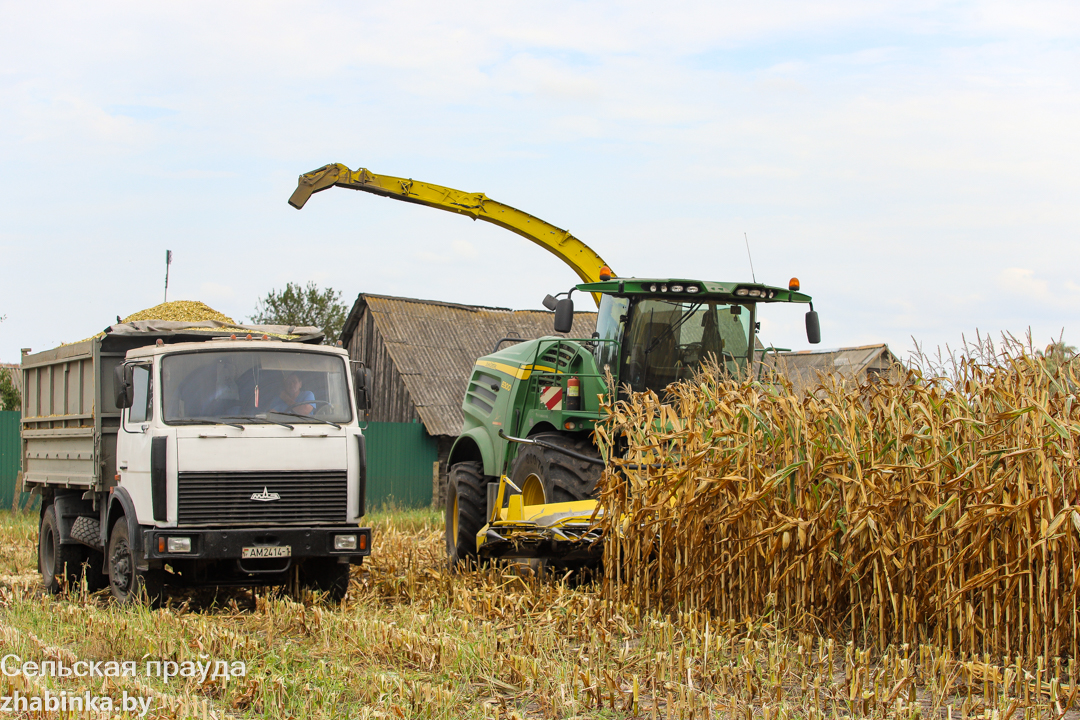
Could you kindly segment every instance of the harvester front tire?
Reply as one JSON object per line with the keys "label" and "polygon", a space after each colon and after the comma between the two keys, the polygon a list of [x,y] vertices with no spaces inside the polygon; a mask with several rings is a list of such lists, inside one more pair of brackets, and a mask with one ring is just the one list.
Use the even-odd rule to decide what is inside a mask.
{"label": "harvester front tire", "polygon": [[446,496],[445,519],[445,535],[449,566],[452,570],[457,568],[459,564],[477,558],[476,535],[486,521],[486,489],[489,479],[482,474],[482,464],[478,462],[458,462],[451,467],[449,475]]}
{"label": "harvester front tire", "polygon": [[[546,502],[551,503],[585,500],[592,497],[604,466],[588,463],[555,450],[537,445],[522,445],[512,464],[510,477],[518,487],[525,487],[524,483],[531,474],[537,475],[543,482]],[[600,458],[599,452],[587,438],[559,433],[541,433],[530,438],[568,449],[576,453]]]}

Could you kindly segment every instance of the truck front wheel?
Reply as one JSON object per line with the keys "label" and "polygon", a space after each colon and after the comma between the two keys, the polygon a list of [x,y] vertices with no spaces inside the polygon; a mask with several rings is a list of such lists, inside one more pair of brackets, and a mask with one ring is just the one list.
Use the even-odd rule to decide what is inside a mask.
{"label": "truck front wheel", "polygon": [[483,476],[481,462],[458,462],[450,468],[446,497],[445,520],[445,535],[449,566],[454,570],[460,562],[477,558],[476,535],[485,522],[487,477]]}
{"label": "truck front wheel", "polygon": [[324,592],[333,602],[340,602],[347,594],[350,578],[350,565],[346,563],[340,563],[337,558],[310,558],[303,561],[300,567],[300,584],[307,589]]}
{"label": "truck front wheel", "polygon": [[129,604],[137,601],[144,597],[153,605],[159,604],[164,594],[163,584],[163,570],[152,570],[141,572],[137,569],[135,554],[131,546],[126,517],[120,517],[115,523],[111,532],[107,553],[110,589],[114,598],[122,604]]}
{"label": "truck front wheel", "polygon": [[82,576],[82,567],[87,558],[82,545],[61,544],[59,525],[55,510],[55,505],[50,504],[44,512],[39,530],[39,568],[46,591],[55,595],[61,590],[61,586],[74,587]]}

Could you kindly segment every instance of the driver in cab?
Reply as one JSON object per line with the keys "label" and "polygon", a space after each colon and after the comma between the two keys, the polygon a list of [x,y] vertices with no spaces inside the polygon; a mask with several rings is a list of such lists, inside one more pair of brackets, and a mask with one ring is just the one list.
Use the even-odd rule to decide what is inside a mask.
{"label": "driver in cab", "polygon": [[282,390],[269,406],[268,411],[290,412],[302,415],[310,415],[314,408],[315,398],[313,392],[302,389],[302,381],[296,373],[289,373],[284,381]]}

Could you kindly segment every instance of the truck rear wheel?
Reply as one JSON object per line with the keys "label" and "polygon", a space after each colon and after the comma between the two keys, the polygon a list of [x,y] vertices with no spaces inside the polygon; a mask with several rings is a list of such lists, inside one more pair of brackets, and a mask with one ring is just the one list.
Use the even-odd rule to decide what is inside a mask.
{"label": "truck rear wheel", "polygon": [[445,534],[449,566],[454,570],[460,563],[477,557],[476,535],[486,522],[486,487],[489,479],[482,474],[482,463],[473,461],[456,463],[450,469],[446,497],[445,520]]}
{"label": "truck rear wheel", "polygon": [[76,586],[83,574],[83,564],[87,559],[86,547],[74,544],[61,544],[59,525],[55,510],[55,505],[50,504],[44,512],[39,530],[39,568],[46,591],[52,594],[60,593],[61,587],[71,588]]}
{"label": "truck rear wheel", "polygon": [[[535,486],[536,480],[542,481],[545,501],[549,503],[584,500],[592,497],[603,469],[602,465],[588,463],[555,450],[537,445],[522,445],[511,466],[510,477],[516,485],[526,491],[524,501],[531,505],[529,488]],[[530,438],[568,449],[576,453],[601,458],[594,445],[585,438],[552,432],[539,434]]]}
{"label": "truck rear wheel", "polygon": [[126,518],[122,516],[115,523],[112,529],[107,552],[110,589],[114,598],[122,604],[131,604],[144,598],[153,606],[160,604],[164,594],[164,583],[163,570],[138,571],[135,554],[131,546]]}

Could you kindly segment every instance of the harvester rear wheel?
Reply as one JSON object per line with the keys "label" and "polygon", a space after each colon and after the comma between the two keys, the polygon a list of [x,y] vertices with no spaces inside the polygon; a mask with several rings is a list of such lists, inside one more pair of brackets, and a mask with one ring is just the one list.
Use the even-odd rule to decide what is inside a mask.
{"label": "harvester rear wheel", "polygon": [[490,479],[482,474],[482,464],[478,462],[460,462],[453,465],[450,470],[446,495],[445,523],[446,527],[445,535],[449,566],[454,570],[460,563],[477,557],[476,538],[477,533],[486,521],[486,487]]}
{"label": "harvester rear wheel", "polygon": [[[525,489],[530,478],[537,477],[543,482],[545,499],[548,503],[584,500],[592,497],[603,469],[602,465],[591,464],[552,449],[536,445],[522,445],[512,464],[509,478],[519,487]],[[600,457],[598,450],[587,438],[553,432],[536,434],[531,439],[538,440],[567,449],[579,454]]]}

